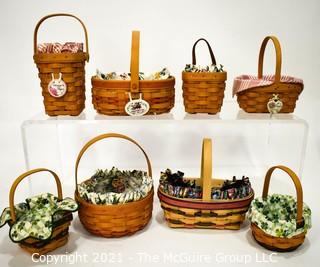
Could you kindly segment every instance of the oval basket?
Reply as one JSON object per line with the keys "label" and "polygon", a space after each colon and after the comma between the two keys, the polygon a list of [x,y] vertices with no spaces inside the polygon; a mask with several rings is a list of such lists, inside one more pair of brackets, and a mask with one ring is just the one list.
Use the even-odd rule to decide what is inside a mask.
{"label": "oval basket", "polygon": [[[225,82],[227,78],[227,72],[202,72],[196,73],[183,71],[182,76],[183,84],[182,84],[184,104],[186,112],[191,113],[204,113],[215,114],[220,112],[223,103],[225,86]],[[199,41],[203,41],[207,44],[209,51],[211,59],[212,64],[216,66],[216,61],[211,47],[207,40],[200,38],[194,43],[192,50],[192,64],[196,66],[196,59],[195,48]]]}
{"label": "oval basket", "polygon": [[[201,178],[196,180],[196,181],[203,189],[202,199],[179,198],[173,197],[162,191],[159,186],[158,195],[162,207],[164,211],[164,215],[169,227],[178,228],[200,228],[223,229],[230,229],[235,230],[239,229],[241,224],[245,219],[245,215],[254,196],[253,190],[250,195],[244,198],[232,200],[215,200],[211,199],[211,191],[212,187],[218,188],[222,186],[225,180],[220,179],[212,179],[212,146],[211,139],[204,139],[202,148],[201,171]],[[185,178],[188,179],[195,179],[193,178]]]}
{"label": "oval basket", "polygon": [[139,55],[140,31],[133,31],[132,34],[131,61],[131,65],[130,69],[131,75],[131,80],[102,80],[93,76],[91,80],[92,84],[92,102],[94,107],[98,113],[108,115],[128,115],[125,111],[125,105],[130,101],[129,94],[130,92],[133,99],[138,99],[141,95],[143,99],[149,103],[150,108],[147,114],[161,114],[170,112],[174,105],[175,95],[175,91],[174,87],[175,83],[175,78],[173,77],[163,80],[139,80]]}
{"label": "oval basket", "polygon": [[[41,81],[42,93],[44,100],[45,111],[49,116],[68,115],[77,116],[82,112],[85,106],[85,62],[89,60],[88,39],[86,27],[82,21],[77,17],[70,14],[59,13],[57,14],[53,14],[43,17],[37,24],[34,31],[34,55],[33,57],[38,69],[40,81]],[[57,17],[62,16],[74,18],[82,25],[85,37],[86,52],[68,53],[65,52],[61,53],[39,53],[37,49],[37,40],[38,30],[41,24],[46,20],[53,17]],[[62,76],[62,80],[67,84],[67,93],[61,97],[52,97],[48,91],[48,86],[53,76],[57,78],[61,72]]]}
{"label": "oval basket", "polygon": [[[256,224],[252,222],[251,227],[253,236],[258,243],[269,250],[281,252],[287,252],[292,251],[296,249],[304,242],[306,231],[296,235],[290,238],[278,237],[273,236],[268,234],[264,231]],[[303,194],[302,187],[300,181],[298,177],[292,170],[287,167],[283,166],[275,166],[270,168],[266,174],[264,184],[262,196],[264,198],[268,197],[268,193],[271,176],[275,169],[280,169],[288,174],[294,183],[297,195],[297,228],[304,226],[304,220],[302,215],[303,211]]]}
{"label": "oval basket", "polygon": [[[258,76],[243,75],[235,78],[233,88],[233,94],[237,94],[237,100],[240,108],[249,113],[269,113],[267,106],[268,102],[272,99],[276,93],[283,104],[283,105],[279,113],[293,113],[299,96],[303,89],[303,84],[301,79],[288,76],[281,76],[281,70],[282,58],[280,42],[275,36],[267,36],[263,41],[260,49],[258,67]],[[269,40],[273,41],[276,53],[276,65],[275,76],[271,75],[263,76],[263,65],[265,48]]]}
{"label": "oval basket", "polygon": [[[45,254],[54,250],[66,244],[68,240],[68,229],[73,217],[71,212],[65,212],[63,217],[54,223],[51,237],[47,240],[41,240],[31,237],[19,242],[19,246],[31,254],[38,253],[35,255],[39,256]],[[48,169],[42,168],[31,170],[19,176],[14,182],[10,190],[9,199],[9,204],[11,217],[12,221],[10,222],[10,226],[16,222],[16,215],[14,209],[14,197],[16,189],[18,185],[22,180],[31,175],[40,172],[47,172],[51,173],[55,180],[57,188],[58,195],[58,199],[61,200],[63,199],[61,183],[57,174],[52,171]]]}
{"label": "oval basket", "polygon": [[85,151],[93,144],[100,140],[110,138],[118,138],[127,140],[136,145],[143,153],[147,162],[148,170],[148,175],[152,178],[152,170],[150,161],[146,153],[138,143],[129,137],[120,134],[112,133],[98,135],[83,146],[77,158],[75,168],[75,179],[76,183],[75,200],[78,202],[79,206],[78,214],[81,222],[86,229],[92,234],[105,237],[119,237],[132,234],[144,228],[148,223],[152,217],[153,199],[153,188],[146,197],[137,201],[122,204],[108,205],[101,205],[89,203],[79,195],[78,189],[78,169],[79,163]]}

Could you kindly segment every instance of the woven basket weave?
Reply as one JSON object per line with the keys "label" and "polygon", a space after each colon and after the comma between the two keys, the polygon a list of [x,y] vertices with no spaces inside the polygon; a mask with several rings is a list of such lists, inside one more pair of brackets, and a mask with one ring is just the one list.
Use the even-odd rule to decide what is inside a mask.
{"label": "woven basket weave", "polygon": [[282,59],[281,48],[280,44],[278,40],[275,36],[267,36],[263,41],[260,49],[258,67],[258,79],[263,79],[263,66],[264,54],[266,46],[270,39],[273,43],[275,48],[276,54],[276,66],[274,82],[270,85],[266,86],[259,86],[248,89],[237,93],[237,100],[240,107],[245,111],[251,113],[269,113],[267,106],[268,101],[272,98],[274,94],[278,94],[279,97],[283,104],[283,106],[279,113],[293,113],[299,96],[303,89],[303,85],[298,83],[290,83],[281,81],[281,69]]}
{"label": "woven basket weave", "polygon": [[111,133],[100,135],[94,138],[84,145],[77,158],[75,169],[75,175],[76,185],[75,198],[79,205],[79,209],[78,212],[80,220],[84,227],[91,233],[99,236],[108,237],[119,237],[132,234],[144,228],[148,223],[152,217],[153,199],[153,188],[144,199],[136,201],[122,204],[108,205],[102,205],[92,204],[88,202],[80,196],[77,189],[78,181],[78,169],[79,163],[85,151],[93,144],[100,140],[108,138],[118,138],[127,140],[138,146],[143,153],[146,159],[148,167],[148,175],[152,177],[151,163],[147,155],[141,146],[134,140],[124,135],[118,134]]}
{"label": "woven basket weave", "polygon": [[141,92],[142,94],[142,98],[149,103],[150,107],[148,114],[156,114],[167,113],[174,107],[175,91],[174,87],[175,83],[175,78],[173,77],[163,80],[139,80],[139,52],[140,32],[136,31],[132,31],[131,65],[130,69],[131,75],[131,81],[115,80],[103,80],[99,79],[94,76],[91,80],[92,84],[92,102],[94,107],[98,113],[108,115],[128,115],[125,111],[125,106],[129,100],[129,91],[131,94],[133,99],[138,99]]}
{"label": "woven basket weave", "polygon": [[[223,102],[225,86],[225,82],[227,78],[227,72],[202,72],[198,73],[188,72],[183,71],[182,74],[183,86],[182,84],[185,111],[189,113],[204,113],[215,114],[220,112]],[[216,66],[216,61],[211,47],[209,43],[205,39],[201,38],[195,42],[192,51],[192,64],[196,66],[196,59],[195,50],[196,46],[199,41],[203,41],[207,44],[209,51],[211,59],[212,64]]]}
{"label": "woven basket weave", "polygon": [[[278,237],[272,236],[266,233],[261,229],[256,224],[252,223],[251,228],[253,236],[258,243],[264,247],[270,250],[281,252],[285,252],[292,251],[299,247],[303,243],[305,238],[306,232],[303,232],[294,236],[290,238]],[[303,193],[301,184],[299,179],[297,175],[290,169],[284,166],[275,166],[270,168],[266,174],[264,184],[262,196],[264,198],[268,197],[268,193],[271,176],[275,169],[280,169],[287,173],[290,177],[294,183],[296,189],[297,195],[297,228],[303,227],[304,223],[303,215]]]}
{"label": "woven basket weave", "polygon": [[[45,111],[49,116],[68,115],[76,116],[81,113],[85,106],[85,62],[89,60],[88,41],[87,31],[83,22],[75,16],[70,14],[62,14],[53,14],[43,17],[37,24],[34,31],[34,62],[36,63],[39,73],[44,101]],[[68,53],[59,53],[55,54],[45,53],[38,53],[37,46],[37,36],[40,25],[49,18],[55,17],[62,16],[72,17],[79,21],[83,28],[85,35],[86,52]],[[61,72],[62,76],[62,80],[67,84],[67,90],[66,94],[59,98],[51,96],[48,90],[48,85],[52,79],[52,74],[57,78]]]}
{"label": "woven basket weave", "polygon": [[203,189],[203,195],[202,199],[178,198],[168,195],[159,188],[158,191],[158,196],[164,211],[164,215],[169,227],[178,228],[199,228],[222,229],[230,229],[234,230],[239,229],[241,224],[245,220],[245,215],[253,198],[254,194],[253,192],[248,196],[244,198],[232,200],[215,200],[211,199],[211,191],[212,187],[218,188],[223,185],[224,180],[218,179],[212,179],[212,154],[211,139],[204,139],[202,151],[201,172],[201,178],[196,181]]}
{"label": "woven basket weave", "polygon": [[[20,247],[30,253],[30,254],[37,253],[36,256],[42,255],[52,251],[66,244],[68,240],[68,231],[71,220],[72,221],[73,217],[71,212],[66,212],[64,216],[58,221],[54,225],[52,235],[48,240],[41,240],[34,238],[30,237],[26,239],[19,243]],[[55,180],[57,187],[58,195],[58,199],[61,200],[63,199],[61,183],[57,174],[50,170],[42,168],[31,170],[19,176],[14,182],[10,190],[9,201],[10,212],[12,220],[10,223],[12,226],[16,221],[16,215],[14,209],[14,197],[16,189],[19,183],[24,179],[30,175],[40,172],[48,172],[52,174]]]}

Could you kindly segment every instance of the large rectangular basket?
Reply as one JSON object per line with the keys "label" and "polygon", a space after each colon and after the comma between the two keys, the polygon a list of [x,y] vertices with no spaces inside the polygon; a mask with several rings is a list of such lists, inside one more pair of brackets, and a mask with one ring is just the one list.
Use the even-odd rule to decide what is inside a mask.
{"label": "large rectangular basket", "polygon": [[[267,36],[263,41],[260,49],[258,67],[258,76],[248,75],[242,75],[235,78],[233,86],[233,95],[237,94],[237,100],[240,108],[249,113],[266,113],[271,112],[269,104],[274,105],[273,99],[276,95],[278,103],[280,100],[282,108],[276,112],[279,113],[293,113],[300,94],[303,89],[303,80],[289,76],[281,76],[281,70],[282,58],[280,42],[275,36]],[[276,66],[275,75],[263,75],[263,65],[265,48],[269,40],[273,41],[276,53]]]}
{"label": "large rectangular basket", "polygon": [[[37,24],[34,31],[34,55],[33,57],[38,69],[40,81],[41,81],[42,93],[44,100],[45,111],[49,116],[68,115],[77,116],[82,112],[85,106],[85,62],[89,60],[88,41],[87,31],[83,22],[75,16],[70,14],[52,14],[42,18]],[[37,42],[38,29],[43,22],[49,18],[58,16],[63,16],[72,17],[79,21],[83,28],[85,35],[86,52],[68,53],[64,52],[60,53],[38,53]],[[52,77],[59,77],[60,74],[62,79],[65,82],[67,90],[63,96],[59,97],[55,97],[49,93],[48,86],[52,79]]]}
{"label": "large rectangular basket", "polygon": [[[197,185],[201,186],[203,190],[201,199],[180,198],[174,197],[162,191],[159,186],[158,192],[158,196],[160,200],[161,206],[164,211],[164,215],[169,227],[176,228],[199,228],[222,229],[230,229],[235,230],[239,229],[241,224],[245,219],[245,215],[254,196],[254,192],[252,191],[249,196],[240,199],[230,200],[221,200],[211,199],[211,189],[222,187],[224,180],[220,179],[212,179],[212,150],[211,139],[204,139],[202,149],[201,172],[201,178],[196,180]],[[194,180],[194,178],[188,178],[186,179]]]}
{"label": "large rectangular basket", "polygon": [[[227,78],[227,74],[225,71],[221,72],[189,72],[183,71],[182,74],[183,85],[182,86],[185,111],[189,113],[202,113],[215,114],[220,112],[223,103],[225,87],[225,82]],[[209,43],[205,39],[201,38],[195,42],[192,51],[192,64],[196,66],[196,59],[195,50],[196,46],[199,41],[203,41],[207,44],[209,51],[211,59],[213,65],[216,65],[216,61],[211,47]]]}
{"label": "large rectangular basket", "polygon": [[144,228],[148,223],[152,217],[153,201],[153,189],[149,192],[147,196],[137,201],[129,202],[122,204],[106,205],[92,204],[81,197],[78,191],[78,168],[80,160],[87,149],[92,145],[100,140],[108,138],[117,138],[126,140],[138,146],[138,147],[143,153],[146,159],[148,167],[148,175],[152,178],[152,170],[150,161],[147,155],[141,146],[134,140],[124,135],[112,133],[107,134],[103,134],[96,137],[87,142],[81,150],[77,158],[75,168],[75,179],[76,183],[75,198],[79,205],[78,215],[81,222],[87,231],[95,235],[106,237],[118,237],[130,235]]}
{"label": "large rectangular basket", "polygon": [[125,107],[130,99],[129,92],[131,95],[132,99],[138,99],[141,93],[142,99],[149,103],[150,108],[147,114],[161,114],[170,112],[174,105],[175,95],[175,88],[174,90],[175,81],[174,76],[164,80],[139,80],[139,54],[140,32],[134,30],[132,33],[131,62],[130,70],[131,74],[131,80],[102,80],[93,76],[91,80],[92,84],[92,102],[94,107],[98,113],[108,115],[128,115],[125,111]]}
{"label": "large rectangular basket", "polygon": [[[31,254],[35,254],[35,256],[39,256],[45,254],[54,250],[64,245],[68,242],[68,237],[69,235],[68,230],[73,217],[71,212],[64,212],[60,219],[53,222],[53,227],[52,234],[50,238],[46,240],[41,240],[31,237],[29,237],[20,242],[19,241],[19,246]],[[58,195],[58,199],[61,200],[63,199],[61,183],[57,174],[50,170],[42,168],[38,168],[27,172],[19,176],[14,182],[10,190],[9,201],[10,212],[12,220],[9,223],[11,227],[16,221],[16,216],[14,208],[14,197],[16,189],[19,183],[24,179],[30,175],[40,172],[48,172],[52,174],[55,180],[57,187]]]}

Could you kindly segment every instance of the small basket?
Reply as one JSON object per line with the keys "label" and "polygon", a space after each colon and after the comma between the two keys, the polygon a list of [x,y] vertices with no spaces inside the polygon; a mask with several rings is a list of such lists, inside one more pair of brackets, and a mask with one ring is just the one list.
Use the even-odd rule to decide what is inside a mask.
{"label": "small basket", "polygon": [[[240,108],[249,113],[267,113],[271,112],[268,108],[268,103],[273,101],[273,99],[277,94],[277,99],[281,101],[281,109],[277,113],[293,113],[299,96],[303,89],[303,80],[289,76],[282,76],[281,71],[282,57],[280,44],[278,40],[275,36],[267,36],[263,41],[260,49],[258,67],[258,76],[244,75],[235,78],[233,86],[233,95],[237,94],[237,100]],[[263,64],[265,48],[269,40],[273,41],[276,53],[276,66],[275,75],[269,75],[263,76]]]}
{"label": "small basket", "polygon": [[[189,113],[204,113],[215,114],[220,112],[223,103],[225,86],[225,82],[227,78],[227,72],[202,72],[196,73],[183,71],[182,74],[183,86],[182,84],[185,111]],[[201,38],[195,42],[192,51],[192,64],[196,66],[196,59],[195,50],[196,46],[199,41],[203,41],[207,44],[210,54],[211,60],[213,65],[216,65],[216,61],[211,47],[209,43],[205,39]]]}
{"label": "small basket", "polygon": [[[220,179],[212,179],[212,148],[211,139],[204,139],[202,149],[201,172],[201,178],[195,181],[203,188],[202,199],[179,198],[171,196],[162,191],[159,186],[158,195],[162,207],[164,211],[164,215],[170,228],[199,228],[222,229],[230,229],[235,230],[239,229],[241,224],[245,219],[245,215],[254,196],[253,190],[247,197],[233,200],[221,200],[211,199],[211,187],[220,188],[223,184],[224,180]],[[190,180],[194,178],[186,178]]]}
{"label": "small basket", "polygon": [[[255,239],[259,244],[268,249],[274,251],[283,252],[287,252],[292,251],[296,249],[304,242],[306,231],[288,238],[282,237],[276,237],[271,235],[267,233],[256,224],[252,222],[251,226],[252,234]],[[270,168],[266,174],[263,189],[262,198],[266,198],[268,195],[269,186],[272,173],[276,169],[280,169],[287,173],[290,177],[294,183],[296,189],[297,197],[297,217],[296,222],[297,228],[304,227],[303,208],[303,194],[302,187],[300,181],[298,177],[292,170],[287,167],[283,166],[275,166]]]}
{"label": "small basket", "polygon": [[[82,112],[85,106],[85,62],[89,61],[88,42],[87,30],[83,22],[75,16],[70,14],[52,14],[42,18],[37,24],[34,31],[34,62],[36,63],[39,73],[39,77],[41,81],[42,93],[44,100],[45,111],[49,116],[68,115],[77,116]],[[49,18],[56,17],[58,16],[65,16],[74,18],[80,22],[83,28],[85,35],[86,52],[68,53],[65,52],[61,53],[39,53],[37,49],[37,36],[40,25]],[[59,97],[55,97],[50,94],[48,90],[49,83],[55,78],[59,77],[60,74],[62,79],[65,82],[67,90],[63,96]]]}
{"label": "small basket", "polygon": [[[72,221],[73,217],[71,212],[65,212],[63,217],[58,221],[55,222],[53,227],[52,236],[47,240],[41,240],[31,237],[29,237],[18,244],[23,249],[32,254],[36,253],[37,256],[43,255],[56,249],[66,244],[68,240],[68,231],[71,220]],[[19,183],[24,179],[30,175],[40,172],[48,172],[52,174],[55,180],[57,188],[58,194],[58,199],[61,200],[63,199],[61,183],[57,174],[48,169],[40,168],[38,169],[31,170],[19,176],[14,182],[10,190],[9,200],[9,204],[11,217],[10,225],[13,225],[16,221],[16,215],[14,209],[14,199],[15,191]]]}
{"label": "small basket", "polygon": [[79,205],[78,215],[83,226],[92,234],[104,237],[118,237],[130,235],[144,228],[148,223],[152,217],[153,199],[153,188],[146,197],[137,201],[124,203],[125,204],[105,205],[91,204],[81,197],[78,191],[78,169],[79,163],[85,151],[93,144],[100,140],[108,138],[118,138],[127,140],[138,146],[143,153],[146,159],[148,167],[148,175],[152,178],[152,170],[150,161],[147,155],[141,146],[134,140],[124,135],[112,133],[100,135],[94,138],[84,145],[78,155],[75,167],[75,177],[76,185],[75,198]]}
{"label": "small basket", "polygon": [[147,114],[161,114],[170,112],[174,105],[175,95],[175,88],[174,90],[175,81],[174,76],[164,80],[139,80],[139,52],[140,32],[136,31],[132,31],[131,65],[130,69],[131,75],[131,81],[115,80],[102,80],[93,76],[91,80],[92,84],[92,102],[94,107],[98,113],[108,115],[128,115],[125,111],[125,107],[130,99],[129,92],[131,94],[132,99],[139,99],[141,97],[149,103],[150,108]]}

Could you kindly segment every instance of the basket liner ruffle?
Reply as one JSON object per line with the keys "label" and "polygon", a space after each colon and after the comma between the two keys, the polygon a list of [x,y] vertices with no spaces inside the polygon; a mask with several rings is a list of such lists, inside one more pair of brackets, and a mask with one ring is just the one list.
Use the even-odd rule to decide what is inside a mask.
{"label": "basket liner ruffle", "polygon": [[311,228],[311,210],[304,202],[303,209],[304,227],[296,229],[296,221],[297,211],[296,198],[292,196],[287,195],[273,194],[264,199],[261,197],[255,198],[251,203],[248,213],[248,218],[251,222],[255,224],[263,231],[271,236],[289,238],[307,231],[307,230]]}
{"label": "basket liner ruffle", "polygon": [[[239,76],[234,79],[233,88],[233,96],[238,93],[249,89],[257,87],[268,86],[274,83],[275,77],[275,75],[264,75],[260,80],[257,76],[253,75],[243,75]],[[303,81],[302,79],[290,76],[281,76],[280,81],[281,82],[286,83],[301,84],[303,87]]]}
{"label": "basket liner ruffle", "polygon": [[57,197],[49,193],[45,193],[38,196],[26,199],[26,203],[19,203],[14,206],[16,214],[16,222],[12,223],[10,211],[9,207],[5,208],[2,213],[0,219],[0,227],[3,227],[7,222],[10,226],[9,236],[13,242],[21,242],[30,237],[40,240],[48,240],[52,235],[54,226],[56,222],[63,218],[66,212],[75,212],[78,208],[77,202],[70,198],[64,198],[63,200],[59,201]]}

